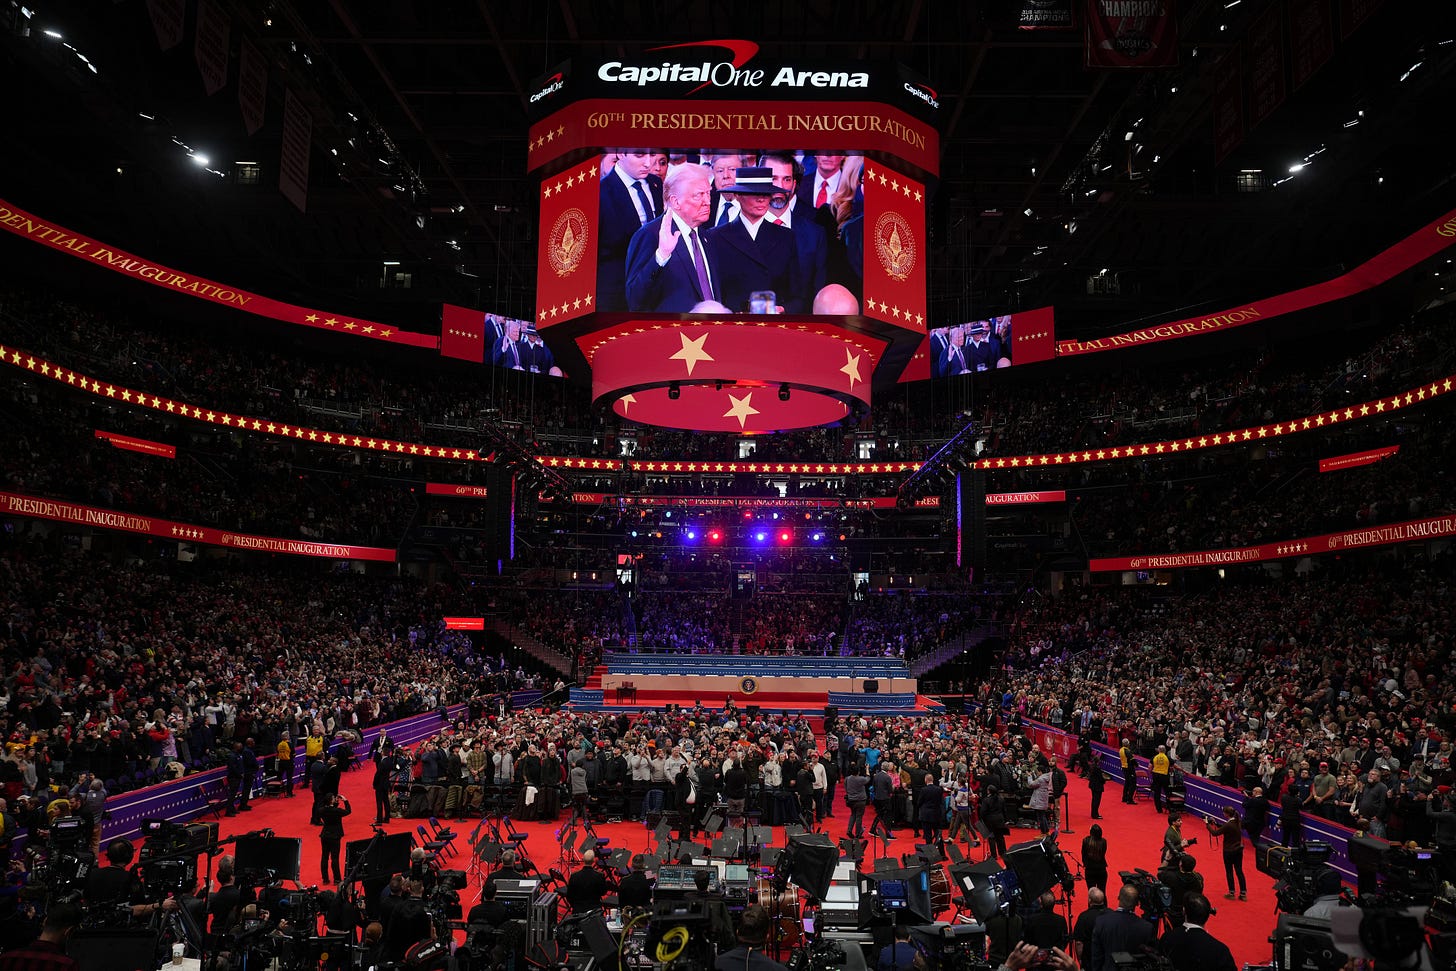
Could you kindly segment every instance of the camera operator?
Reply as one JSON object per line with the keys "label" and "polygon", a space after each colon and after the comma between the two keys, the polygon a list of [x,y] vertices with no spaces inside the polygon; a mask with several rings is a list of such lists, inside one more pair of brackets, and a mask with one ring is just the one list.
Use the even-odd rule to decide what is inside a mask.
{"label": "camera operator", "polygon": [[1160,860],[1160,866],[1175,864],[1189,846],[1196,844],[1197,839],[1186,839],[1182,836],[1181,827],[1181,815],[1174,815],[1170,814],[1167,828],[1164,835]]}
{"label": "camera operator", "polygon": [[[350,815],[352,810],[347,800],[336,792],[326,796],[327,802],[318,812],[322,827],[320,832],[321,858],[320,862],[321,884],[338,883],[342,880],[342,869],[340,859],[341,842],[344,836],[343,819]],[[333,879],[330,881],[330,867],[332,863]]]}
{"label": "camera operator", "polygon": [[736,933],[738,946],[720,955],[715,962],[715,971],[787,971],[786,966],[770,958],[762,952],[772,922],[768,913],[761,905],[754,904],[746,908],[740,918]]}
{"label": "camera operator", "polygon": [[105,803],[107,795],[103,781],[86,772],[78,777],[77,781],[70,791],[70,800],[78,815],[85,820],[90,828],[90,846],[93,858],[100,860],[99,846],[101,825],[105,815]]}
{"label": "camera operator", "polygon": [[1303,916],[1320,919],[1332,919],[1334,912],[1346,905],[1342,894],[1343,886],[1339,872],[1331,868],[1322,871],[1317,879],[1316,888],[1318,895],[1310,906],[1303,912]]}
{"label": "camera operator", "polygon": [[216,875],[218,887],[211,895],[208,902],[207,913],[209,920],[209,929],[212,934],[221,935],[230,930],[244,902],[242,891],[235,881],[235,857],[229,855],[221,858]]}
{"label": "camera operator", "polygon": [[894,929],[894,939],[892,943],[881,950],[876,963],[876,971],[910,971],[915,966],[918,953],[910,941],[910,929],[908,924],[898,922]]}
{"label": "camera operator", "polygon": [[9,951],[0,957],[0,971],[81,971],[79,963],[65,953],[66,941],[81,922],[81,908],[74,903],[58,902],[51,905],[48,910],[39,936],[22,948]]}
{"label": "camera operator", "polygon": [[1228,946],[1208,933],[1204,926],[1214,912],[1207,897],[1200,893],[1188,894],[1184,904],[1186,915],[1183,923],[1171,931],[1161,942],[1161,950],[1176,971],[1236,971],[1236,965]]}
{"label": "camera operator", "polygon": [[417,879],[410,879],[406,884],[406,895],[389,901],[382,914],[384,931],[383,940],[384,951],[388,959],[397,962],[403,960],[406,952],[416,943],[434,938],[434,924],[423,899],[424,885]]}
{"label": "camera operator", "polygon": [[87,874],[83,890],[83,897],[93,916],[103,912],[105,908],[115,907],[118,914],[128,912],[132,918],[148,918],[160,909],[175,910],[179,906],[176,900],[168,899],[160,904],[147,902],[147,894],[141,880],[129,867],[136,855],[132,843],[125,838],[116,838],[108,844],[106,854],[109,866],[92,868]]}
{"label": "camera operator", "polygon": [[1171,902],[1167,910],[1167,916],[1170,926],[1177,927],[1185,920],[1183,900],[1188,893],[1202,893],[1204,889],[1204,879],[1201,873],[1196,872],[1196,858],[1190,853],[1181,853],[1176,861],[1159,868],[1158,879],[1168,888]]}

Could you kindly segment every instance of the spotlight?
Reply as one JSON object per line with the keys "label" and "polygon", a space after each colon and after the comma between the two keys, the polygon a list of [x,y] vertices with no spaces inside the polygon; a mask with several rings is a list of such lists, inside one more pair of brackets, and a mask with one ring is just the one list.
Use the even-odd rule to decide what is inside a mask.
{"label": "spotlight", "polygon": [[788,384],[786,383],[780,385],[778,392],[778,397],[780,401],[787,402],[790,398],[790,389]]}
{"label": "spotlight", "polygon": [[755,533],[755,540],[759,542],[767,541],[768,535],[764,530],[760,530]]}
{"label": "spotlight", "polygon": [[721,542],[723,537],[721,531],[715,529],[708,532],[708,538],[710,542],[715,543]]}
{"label": "spotlight", "polygon": [[193,162],[200,167],[206,167],[209,163],[210,160],[208,156],[201,154],[194,154],[190,156]]}
{"label": "spotlight", "polygon": [[689,529],[685,535],[687,540],[691,541],[696,540],[697,536],[697,531]]}
{"label": "spotlight", "polygon": [[780,543],[789,543],[792,538],[792,532],[785,530],[778,533],[778,539]]}
{"label": "spotlight", "polygon": [[667,394],[670,400],[676,400],[680,399],[681,393],[680,384],[677,382],[673,382],[669,385]]}
{"label": "spotlight", "polygon": [[824,533],[815,531],[811,536],[811,540],[814,542],[819,542],[823,540]]}

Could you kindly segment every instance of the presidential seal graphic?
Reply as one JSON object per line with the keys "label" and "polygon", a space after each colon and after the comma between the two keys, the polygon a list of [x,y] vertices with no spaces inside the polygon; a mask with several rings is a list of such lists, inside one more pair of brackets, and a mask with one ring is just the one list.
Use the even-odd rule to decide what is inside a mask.
{"label": "presidential seal graphic", "polygon": [[758,689],[758,684],[755,678],[751,677],[743,677],[741,683],[741,689],[744,694],[754,694]]}
{"label": "presidential seal graphic", "polygon": [[874,226],[873,237],[876,254],[882,267],[891,278],[902,283],[914,269],[917,253],[914,233],[908,221],[897,212],[889,211],[880,215]]}
{"label": "presidential seal graphic", "polygon": [[548,238],[548,257],[551,267],[559,277],[566,277],[575,271],[582,262],[589,239],[589,230],[586,215],[578,207],[563,211],[553,225]]}

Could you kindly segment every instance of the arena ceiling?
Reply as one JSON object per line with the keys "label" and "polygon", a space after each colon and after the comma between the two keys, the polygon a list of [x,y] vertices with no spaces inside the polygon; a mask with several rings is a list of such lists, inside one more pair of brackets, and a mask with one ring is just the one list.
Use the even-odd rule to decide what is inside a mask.
{"label": "arena ceiling", "polygon": [[[1179,0],[1180,65],[1169,70],[1116,72],[1084,69],[1081,31],[1018,31],[1019,0],[864,2],[776,0],[760,4],[586,0],[499,3],[491,0],[219,0],[232,19],[232,81],[211,98],[204,93],[192,52],[192,1],[184,44],[160,51],[144,0],[38,0],[5,10],[4,72],[11,99],[1,198],[143,254],[287,299],[387,304],[428,318],[441,298],[529,317],[533,307],[537,193],[525,176],[525,94],[532,80],[565,59],[599,60],[681,40],[752,38],[768,56],[820,60],[897,59],[933,80],[945,105],[941,180],[932,197],[931,309],[937,322],[1055,303],[1063,336],[1092,336],[1151,315],[1254,297],[1327,277],[1456,205],[1449,133],[1456,48],[1449,4],[1424,5],[1417,23],[1408,4],[1327,0],[1335,46],[1330,60],[1257,126],[1225,160],[1214,165],[1212,97],[1224,57],[1245,56],[1252,23],[1282,8],[1287,46],[1291,15],[1284,0]],[[299,214],[276,189],[284,86],[296,90],[315,116],[308,214]],[[244,132],[235,92],[239,38],[247,36],[271,65],[266,122],[254,136]],[[412,277],[409,291],[381,287],[383,260],[397,261]],[[1374,8],[1368,19],[1344,38],[1341,18],[1349,8]],[[238,184],[236,162],[259,162],[259,185]]]}

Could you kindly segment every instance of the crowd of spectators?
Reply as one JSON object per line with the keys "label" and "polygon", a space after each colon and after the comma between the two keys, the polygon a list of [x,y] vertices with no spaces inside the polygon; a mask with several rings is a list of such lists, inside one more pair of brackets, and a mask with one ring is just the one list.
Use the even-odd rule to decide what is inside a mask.
{"label": "crowd of spectators", "polygon": [[[1425,804],[1438,786],[1452,784],[1451,740],[1456,737],[1456,691],[1449,673],[1453,606],[1450,556],[1428,564],[1389,564],[1377,571],[1273,579],[1245,570],[1202,592],[1177,598],[1160,589],[1074,591],[1024,607],[1013,628],[1001,706],[1104,742],[1128,739],[1139,753],[1151,757],[1162,744],[1183,772],[1210,777],[1276,802],[1290,790],[1305,810],[1381,834],[1426,831]],[[1319,799],[1309,793],[1319,779]]]}
{"label": "crowd of spectators", "polygon": [[269,754],[279,739],[303,737],[316,725],[330,738],[525,682],[535,664],[517,657],[514,667],[442,628],[439,618],[460,605],[453,592],[402,578],[378,579],[310,567],[258,569],[230,563],[148,561],[123,564],[33,538],[10,537],[0,557],[0,609],[5,678],[0,689],[0,736],[5,739],[0,785],[12,809],[17,799],[65,792],[79,778],[94,777],[111,793],[220,764],[220,747],[252,737],[256,753]]}

